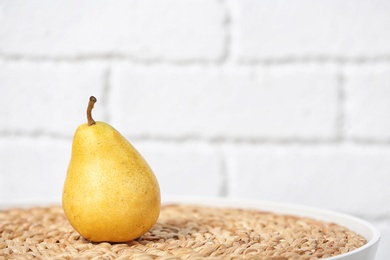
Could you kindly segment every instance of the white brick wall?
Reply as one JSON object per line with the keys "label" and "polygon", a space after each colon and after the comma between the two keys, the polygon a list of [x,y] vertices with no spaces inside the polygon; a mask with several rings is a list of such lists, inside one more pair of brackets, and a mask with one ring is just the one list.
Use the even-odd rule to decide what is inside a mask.
{"label": "white brick wall", "polygon": [[21,56],[66,57],[117,56],[127,56],[136,59],[155,59],[184,60],[189,59],[214,60],[220,58],[224,52],[224,41],[225,33],[223,29],[224,9],[218,1],[199,0],[195,1],[155,1],[151,0],[143,1],[126,0],[114,1],[67,1],[33,0],[26,4],[22,1],[6,1],[1,4],[2,10],[2,24],[0,31],[2,38],[0,42],[0,51],[7,55]]}
{"label": "white brick wall", "polygon": [[[294,138],[305,139],[317,138],[324,139],[333,139],[336,135],[338,89],[337,78],[334,70],[323,66],[315,66],[301,67],[291,66],[279,68],[257,69],[246,71],[237,71],[233,68],[221,69],[167,68],[158,66],[138,69],[118,67],[112,71],[112,93],[110,103],[113,107],[112,120],[114,125],[121,127],[126,134],[139,136],[144,135],[161,137],[180,138],[188,136],[211,138],[260,139],[270,138],[290,139]],[[283,104],[275,110],[275,100]]]}
{"label": "white brick wall", "polygon": [[[84,111],[87,104],[84,100],[92,93],[98,96],[104,96],[104,70],[99,64],[75,63],[70,64],[64,63],[64,64],[40,62],[3,62],[0,66],[0,84],[1,88],[0,103],[0,122],[1,120],[0,131],[7,133],[39,133],[57,135],[61,135],[71,137],[78,124],[85,121],[85,113],[80,113],[80,111]],[[96,116],[104,117],[104,111],[105,107],[95,110]]]}
{"label": "white brick wall", "polygon": [[222,172],[222,160],[216,148],[209,144],[197,142],[189,142],[178,145],[174,143],[158,142],[133,142],[139,151],[146,159],[154,171],[159,181],[160,188],[164,194],[174,194],[178,196],[206,196],[213,197],[225,195],[224,184],[225,178]]}
{"label": "white brick wall", "polygon": [[296,0],[287,2],[280,0],[231,0],[234,7],[235,16],[231,22],[236,23],[235,38],[237,42],[235,52],[237,59],[248,61],[265,59],[270,60],[276,59],[283,60],[302,57],[309,58],[369,58],[389,55],[390,50],[390,37],[384,34],[390,30],[390,5],[385,1],[357,1],[349,0],[345,1],[329,0],[324,1]]}
{"label": "white brick wall", "polygon": [[375,64],[375,66],[360,65],[347,68],[345,79],[346,93],[346,111],[347,115],[346,120],[347,133],[349,138],[365,140],[386,141],[390,141],[390,120],[386,120],[390,117],[390,64]]}
{"label": "white brick wall", "polygon": [[42,137],[4,137],[0,139],[0,155],[1,161],[0,168],[1,178],[0,195],[1,201],[7,201],[27,199],[45,199],[48,197],[61,197],[63,182],[66,174],[66,170],[69,160],[69,154],[71,149],[69,145],[69,140],[65,140]]}
{"label": "white brick wall", "polygon": [[0,1],[0,201],[59,198],[69,158],[73,133],[78,125],[86,121],[85,113],[88,97],[93,94],[99,99],[94,110],[95,119],[109,122],[133,142],[153,167],[160,182],[163,195],[214,196],[284,201],[338,210],[364,218],[378,225],[384,235],[377,259],[386,259],[390,252],[386,245],[390,240],[389,206],[390,164],[390,6],[387,1],[284,1],[252,0],[178,1],[135,0],[105,1]]}
{"label": "white brick wall", "polygon": [[362,147],[358,145],[268,145],[231,146],[227,149],[228,185],[229,197],[257,198],[303,204],[358,214],[364,214],[371,217],[390,212],[390,204],[383,204],[382,198],[390,198],[390,191],[386,179],[390,171],[390,150],[382,147]]}

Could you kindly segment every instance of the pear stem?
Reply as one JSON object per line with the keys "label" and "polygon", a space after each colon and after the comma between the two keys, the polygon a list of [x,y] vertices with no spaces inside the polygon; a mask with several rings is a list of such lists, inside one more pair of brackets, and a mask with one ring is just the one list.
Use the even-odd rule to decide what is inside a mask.
{"label": "pear stem", "polygon": [[87,109],[87,114],[88,126],[95,125],[96,123],[92,117],[92,110],[94,106],[94,105],[97,101],[97,99],[93,96],[91,96],[89,100],[88,106]]}

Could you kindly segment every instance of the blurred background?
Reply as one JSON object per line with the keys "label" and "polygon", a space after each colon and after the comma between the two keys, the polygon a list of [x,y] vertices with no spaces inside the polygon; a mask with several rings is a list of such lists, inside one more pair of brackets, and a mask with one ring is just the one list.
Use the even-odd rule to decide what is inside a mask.
{"label": "blurred background", "polygon": [[293,1],[269,0],[144,0],[94,1],[0,0],[0,202],[37,201],[59,201],[70,155],[73,134],[79,124],[86,122],[85,112],[90,94],[98,98],[93,114],[95,119],[110,123],[131,141],[150,163],[161,185],[162,195],[216,197],[263,200],[300,204],[334,210],[366,219],[377,226],[383,234],[377,259],[386,259],[390,252],[390,2],[385,0],[372,1],[360,0]]}

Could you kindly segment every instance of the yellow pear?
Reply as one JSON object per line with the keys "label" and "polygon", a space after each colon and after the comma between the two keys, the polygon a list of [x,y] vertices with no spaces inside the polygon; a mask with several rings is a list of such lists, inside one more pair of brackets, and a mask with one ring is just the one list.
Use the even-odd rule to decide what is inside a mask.
{"label": "yellow pear", "polygon": [[157,221],[160,211],[160,189],[156,177],[146,161],[140,154],[118,131],[108,124],[93,120],[91,114],[96,98],[92,96],[88,104],[87,113],[88,122],[79,126],[76,131],[73,139],[72,152],[63,191],[62,202],[64,211],[71,225],[86,239],[96,242],[106,241],[111,242],[124,242],[140,237],[150,229]]}

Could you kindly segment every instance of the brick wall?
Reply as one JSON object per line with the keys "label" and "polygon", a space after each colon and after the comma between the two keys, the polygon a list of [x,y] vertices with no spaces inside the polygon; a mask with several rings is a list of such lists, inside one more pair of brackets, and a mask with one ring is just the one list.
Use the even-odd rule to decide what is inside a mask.
{"label": "brick wall", "polygon": [[390,5],[386,0],[370,1],[298,1],[262,0],[132,1],[128,0],[110,1],[38,1],[4,0],[0,5],[0,201],[59,199],[69,159],[72,136],[77,126],[85,121],[85,110],[88,98],[92,94],[99,98],[94,110],[95,119],[109,122],[127,137],[149,161],[160,182],[163,195],[219,196],[289,202],[336,210],[367,219],[377,225],[383,233],[378,259],[384,259],[389,253],[390,231]]}

